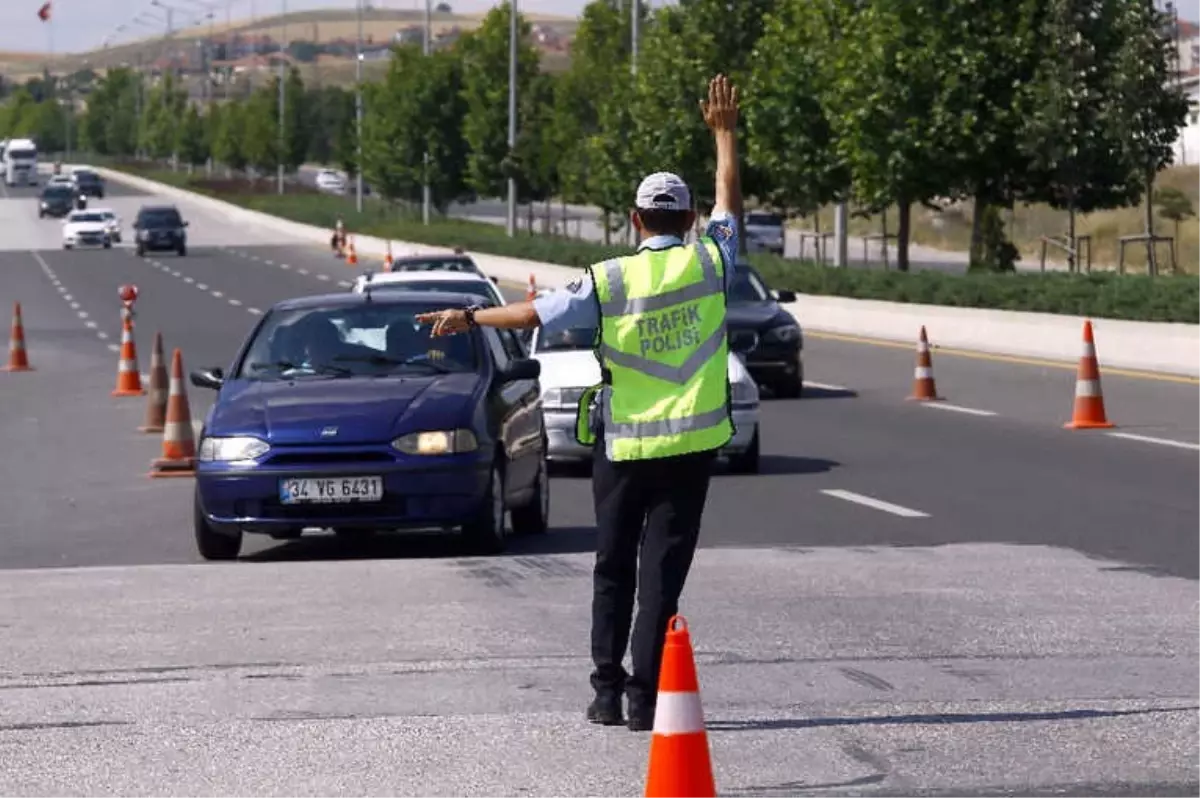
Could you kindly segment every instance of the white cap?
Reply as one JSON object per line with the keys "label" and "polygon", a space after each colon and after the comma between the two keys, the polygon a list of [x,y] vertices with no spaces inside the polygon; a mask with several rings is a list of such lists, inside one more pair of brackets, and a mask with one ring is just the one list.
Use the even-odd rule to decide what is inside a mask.
{"label": "white cap", "polygon": [[667,172],[657,172],[644,178],[638,187],[635,201],[637,209],[655,209],[679,211],[692,210],[690,190],[684,181],[678,175]]}

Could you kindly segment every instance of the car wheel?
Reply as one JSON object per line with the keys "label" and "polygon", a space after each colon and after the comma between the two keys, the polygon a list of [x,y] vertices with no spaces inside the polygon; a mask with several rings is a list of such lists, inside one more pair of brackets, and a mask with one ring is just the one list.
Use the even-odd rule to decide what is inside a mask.
{"label": "car wheel", "polygon": [[139,257],[144,257],[145,253],[145,249],[140,243],[136,247],[136,255]]}
{"label": "car wheel", "polygon": [[751,442],[746,451],[730,456],[729,461],[730,471],[737,474],[751,474],[759,472],[760,454],[760,436],[758,427],[756,426]]}
{"label": "car wheel", "polygon": [[45,213],[40,211],[39,212],[39,219],[44,219],[45,217]]}
{"label": "car wheel", "polygon": [[198,551],[204,559],[212,561],[223,561],[234,560],[239,556],[241,547],[243,534],[240,528],[233,534],[216,531],[209,523],[203,511],[197,489],[194,500],[194,532]]}
{"label": "car wheel", "polygon": [[547,463],[543,457],[539,464],[535,485],[530,502],[525,506],[511,508],[511,519],[513,532],[517,535],[539,535],[548,532],[550,492]]}
{"label": "car wheel", "polygon": [[180,244],[177,250],[177,254],[181,257],[186,256],[187,252],[186,244]]}
{"label": "car wheel", "polygon": [[793,374],[785,375],[774,382],[773,386],[773,390],[778,398],[797,399],[802,396],[803,386],[803,369],[798,364],[797,371]]}
{"label": "car wheel", "polygon": [[481,554],[495,554],[501,552],[505,545],[505,513],[503,477],[500,468],[493,466],[489,479],[488,487],[474,519],[463,526],[462,532],[470,549]]}
{"label": "car wheel", "polygon": [[111,249],[112,247],[112,242],[113,241],[109,240],[104,242],[103,247],[105,249]]}

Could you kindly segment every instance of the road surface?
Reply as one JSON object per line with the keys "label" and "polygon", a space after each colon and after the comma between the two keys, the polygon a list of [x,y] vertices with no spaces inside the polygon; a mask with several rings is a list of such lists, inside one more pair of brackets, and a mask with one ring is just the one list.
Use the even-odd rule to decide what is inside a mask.
{"label": "road surface", "polygon": [[[551,534],[515,542],[506,557],[468,558],[445,540],[400,535],[355,548],[324,535],[285,544],[251,537],[238,564],[201,564],[190,537],[190,481],[145,478],[160,441],[137,432],[144,400],[113,399],[120,325],[117,285],[138,284],[137,341],[143,371],[156,330],[194,367],[227,364],[241,340],[273,302],[296,295],[347,289],[355,271],[318,248],[242,227],[188,204],[190,254],[135,257],[126,244],[109,251],[62,251],[56,221],[37,221],[32,190],[10,189],[0,200],[0,298],[22,302],[31,373],[1,374],[0,459],[0,630],[2,794],[159,794],[638,795],[642,790],[649,736],[587,726],[587,628],[593,516],[587,478],[569,474],[553,479]],[[941,404],[911,404],[912,350],[808,334],[806,397],[763,402],[763,474],[714,478],[697,561],[683,601],[694,638],[719,792],[726,795],[893,794],[1197,794],[1197,610],[1200,402],[1195,381],[1103,374],[1112,433],[1066,431],[1075,380],[1070,367],[933,353]],[[128,220],[148,197],[115,186],[106,202]],[[192,415],[201,420],[213,394],[189,386]],[[1101,363],[1104,324],[1096,323]]]}

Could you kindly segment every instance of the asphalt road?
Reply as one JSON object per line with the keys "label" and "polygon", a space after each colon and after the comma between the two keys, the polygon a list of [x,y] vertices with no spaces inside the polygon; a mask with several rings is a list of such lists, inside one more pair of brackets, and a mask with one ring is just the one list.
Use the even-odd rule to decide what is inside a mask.
{"label": "asphalt road", "polygon": [[[250,538],[243,564],[200,565],[190,537],[190,481],[145,478],[160,441],[137,432],[144,400],[114,400],[121,282],[138,284],[137,343],[144,372],[154,331],[183,350],[186,367],[224,365],[262,312],[284,297],[346,289],[354,272],[321,248],[297,245],[185,206],[193,245],[187,257],[136,258],[128,248],[68,253],[58,247],[57,222],[37,220],[31,191],[11,190],[0,201],[0,299],[22,302],[32,374],[0,374],[0,438],[10,456],[0,459],[0,625],[10,642],[0,654],[0,746],[6,751],[0,793],[473,794],[591,795],[640,793],[647,738],[585,727],[587,598],[593,523],[589,482],[580,475],[553,479],[551,534],[514,543],[510,556],[472,560],[444,540],[397,536],[354,549],[322,535],[287,544]],[[806,398],[763,403],[764,474],[715,477],[686,608],[696,642],[719,789],[724,794],[1195,794],[1197,790],[1196,604],[1200,402],[1195,383],[1104,373],[1105,396],[1119,435],[1066,431],[1075,377],[1067,367],[934,352],[941,405],[909,403],[913,353],[903,348],[808,335]],[[147,197],[115,190],[106,202],[128,220]],[[203,418],[212,394],[190,387],[192,417]]]}

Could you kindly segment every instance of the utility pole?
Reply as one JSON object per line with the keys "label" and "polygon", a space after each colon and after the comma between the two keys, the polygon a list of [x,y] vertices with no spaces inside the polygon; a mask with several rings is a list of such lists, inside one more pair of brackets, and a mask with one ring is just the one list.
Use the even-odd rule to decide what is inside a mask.
{"label": "utility pole", "polygon": [[[517,89],[518,19],[517,0],[510,0],[509,82],[508,113],[508,151],[510,163],[514,155],[517,135]],[[517,191],[515,175],[510,174],[508,179],[507,218],[507,236],[512,237],[516,235]]]}
{"label": "utility pole", "polygon": [[280,53],[278,104],[279,127],[278,136],[278,160],[277,169],[278,195],[284,195],[284,162],[286,141],[285,136],[285,120],[286,102],[285,98],[287,35],[287,0],[281,0],[282,19],[282,37]]}
{"label": "utility pole", "polygon": [[356,211],[361,214],[363,209],[362,140],[363,105],[362,90],[362,71],[363,55],[362,51],[363,31],[363,0],[356,0],[357,31],[355,64],[356,68],[356,151],[357,155],[356,172]]}
{"label": "utility pole", "polygon": [[632,10],[631,23],[631,55],[630,62],[632,75],[636,76],[639,48],[640,10],[640,0],[632,0],[631,5]]}
{"label": "utility pole", "polygon": [[[425,151],[423,155],[423,179],[422,214],[423,224],[428,225],[430,221],[431,211],[431,188],[429,180],[430,160],[430,154],[428,150],[428,137],[427,135]],[[431,22],[432,0],[425,0],[425,5],[423,39],[423,53],[427,58],[431,53]]]}

